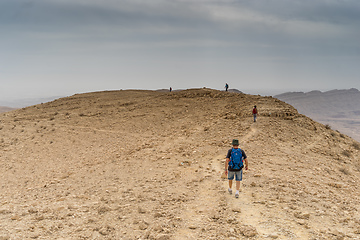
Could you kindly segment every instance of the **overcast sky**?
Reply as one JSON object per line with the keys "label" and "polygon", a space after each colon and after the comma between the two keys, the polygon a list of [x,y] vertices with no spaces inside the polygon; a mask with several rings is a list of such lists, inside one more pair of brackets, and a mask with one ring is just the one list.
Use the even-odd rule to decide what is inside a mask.
{"label": "overcast sky", "polygon": [[33,97],[62,96],[85,92],[118,89],[156,89],[167,88],[180,89],[204,87],[223,89],[226,82],[232,87],[248,93],[257,94],[280,93],[286,91],[328,90],[335,89],[360,88],[360,0],[173,0],[0,0],[0,100]]}

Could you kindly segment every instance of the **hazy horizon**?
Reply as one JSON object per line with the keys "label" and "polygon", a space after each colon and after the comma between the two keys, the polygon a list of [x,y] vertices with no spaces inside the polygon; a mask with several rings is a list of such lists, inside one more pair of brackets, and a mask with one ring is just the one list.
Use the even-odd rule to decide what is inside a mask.
{"label": "hazy horizon", "polygon": [[272,96],[288,92],[304,92],[319,91],[324,92],[334,90],[350,89],[356,87],[344,88],[327,88],[317,89],[299,88],[295,89],[290,88],[278,89],[243,89],[230,85],[229,82],[224,82],[224,86],[212,87],[206,85],[193,87],[190,86],[186,88],[176,88],[170,85],[158,88],[123,88],[120,87],[118,88],[91,89],[87,91],[85,89],[81,91],[64,91],[63,94],[58,94],[58,95],[46,93],[30,92],[26,94],[21,93],[22,91],[19,87],[17,95],[15,89],[10,96],[4,95],[0,95],[0,102],[11,102],[20,100],[33,99],[49,98],[60,97],[64,97],[79,94],[91,92],[125,90],[152,90],[157,91],[155,90],[169,89],[171,86],[174,91],[179,90],[193,89],[205,87],[221,91],[225,90],[225,83],[229,84],[229,89],[233,89],[238,90],[244,93],[249,94],[267,96]]}
{"label": "hazy horizon", "polygon": [[[18,108],[25,107],[54,100],[60,98],[71,96],[77,94],[88,93],[90,92],[73,92],[75,93],[59,96],[41,96],[25,97],[19,96],[18,98],[14,98],[6,99],[0,98],[0,107],[7,107]],[[246,94],[266,96],[274,96],[285,93],[296,92],[302,92],[307,93],[313,91],[318,91],[325,92],[335,90],[350,90],[348,89],[328,89],[324,90],[314,89],[310,90],[304,89],[300,89],[294,90],[290,89],[288,90],[284,89],[284,91],[278,90],[253,90],[255,89],[249,90],[244,90],[230,87],[230,89],[237,90],[241,91]],[[163,88],[159,89],[110,89],[95,91],[94,92],[104,91],[125,90],[153,90],[153,91],[166,89],[168,88]],[[173,88],[173,91],[180,90],[188,90],[186,89],[177,89]],[[224,91],[224,89],[219,89],[211,88],[220,91]],[[196,89],[194,88],[187,88],[190,89]],[[94,91],[89,91],[92,92]]]}

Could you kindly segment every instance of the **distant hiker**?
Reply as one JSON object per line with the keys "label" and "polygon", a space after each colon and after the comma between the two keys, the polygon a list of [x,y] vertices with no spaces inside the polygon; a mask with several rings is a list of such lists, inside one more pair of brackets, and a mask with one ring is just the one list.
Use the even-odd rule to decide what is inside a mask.
{"label": "distant hiker", "polygon": [[252,112],[253,113],[254,121],[255,123],[257,118],[257,112],[258,114],[257,109],[256,105],[255,105]]}
{"label": "distant hiker", "polygon": [[229,85],[226,83],[225,87],[226,91],[228,91]]}
{"label": "distant hiker", "polygon": [[170,92],[172,92],[172,87],[170,87]]}
{"label": "distant hiker", "polygon": [[242,176],[244,164],[245,161],[245,169],[248,170],[248,162],[247,157],[245,153],[242,149],[239,148],[239,142],[237,139],[233,139],[232,143],[233,147],[229,149],[226,157],[225,166],[225,172],[228,176],[229,183],[229,187],[228,191],[231,195],[232,193],[232,185],[234,177],[235,177],[236,183],[236,190],[235,197],[238,198],[239,196],[240,185],[240,181],[242,181]]}

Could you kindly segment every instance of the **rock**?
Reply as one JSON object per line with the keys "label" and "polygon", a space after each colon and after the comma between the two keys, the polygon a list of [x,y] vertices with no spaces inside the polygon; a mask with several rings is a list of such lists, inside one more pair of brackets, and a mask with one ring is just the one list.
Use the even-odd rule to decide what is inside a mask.
{"label": "rock", "polygon": [[166,240],[170,239],[170,235],[166,234],[161,234],[157,235],[155,239],[158,240]]}
{"label": "rock", "polygon": [[197,229],[197,226],[195,225],[191,225],[190,224],[189,229]]}
{"label": "rock", "polygon": [[336,238],[337,240],[341,240],[345,239],[345,237],[346,235],[342,232],[338,230],[334,230],[334,231],[330,233],[335,236],[336,236]]}
{"label": "rock", "polygon": [[144,208],[140,207],[138,207],[138,212],[142,214],[146,213],[146,210]]}
{"label": "rock", "polygon": [[309,219],[310,218],[310,214],[308,213],[301,212],[297,212],[293,215],[297,218],[302,219]]}
{"label": "rock", "polygon": [[341,188],[344,186],[340,183],[335,183],[331,182],[333,183],[328,183],[328,185],[336,188]]}
{"label": "rock", "polygon": [[238,219],[237,221],[236,217],[230,217],[227,219],[227,223],[232,224],[237,223]]}
{"label": "rock", "polygon": [[102,235],[105,236],[110,234],[114,229],[113,227],[108,226],[104,226],[100,228],[98,232]]}
{"label": "rock", "polygon": [[241,207],[239,206],[234,206],[232,209],[232,211],[237,213],[241,213]]}
{"label": "rock", "polygon": [[305,225],[306,223],[304,219],[301,219],[296,222],[300,225]]}
{"label": "rock", "polygon": [[156,212],[154,215],[155,218],[163,217],[163,214],[160,212]]}
{"label": "rock", "polygon": [[99,232],[95,231],[92,233],[92,235],[91,239],[101,239],[104,237],[102,236],[101,235]]}
{"label": "rock", "polygon": [[[16,221],[22,220],[21,219],[19,215],[15,215],[11,217],[11,220]],[[38,221],[40,221],[39,219]],[[42,220],[42,219],[41,218],[41,220]]]}
{"label": "rock", "polygon": [[165,230],[164,229],[160,224],[156,224],[153,228],[153,230],[157,232],[161,232]]}
{"label": "rock", "polygon": [[272,234],[268,235],[269,238],[276,239],[279,237],[277,234]]}
{"label": "rock", "polygon": [[145,222],[140,222],[139,225],[139,229],[141,230],[145,230],[149,227],[148,226]]}
{"label": "rock", "polygon": [[216,211],[212,211],[209,215],[210,218],[214,220],[218,220],[220,218],[220,214]]}
{"label": "rock", "polygon": [[256,228],[250,225],[244,225],[240,227],[240,233],[246,237],[253,237],[257,235],[258,234]]}

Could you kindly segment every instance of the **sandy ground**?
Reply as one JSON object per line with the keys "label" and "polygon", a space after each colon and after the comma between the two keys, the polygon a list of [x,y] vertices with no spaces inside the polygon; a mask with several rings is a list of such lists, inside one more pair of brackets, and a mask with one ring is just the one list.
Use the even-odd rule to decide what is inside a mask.
{"label": "sandy ground", "polygon": [[[359,143],[344,135],[297,113],[296,109],[274,98],[224,92],[208,89],[193,89],[184,91],[168,93],[149,91],[114,91],[82,94],[6,113],[0,115],[0,185],[0,239],[174,239],[178,240],[195,239],[360,239],[360,199],[359,182],[360,174]],[[244,172],[240,196],[238,200],[227,192],[227,180],[220,177],[224,169],[225,156],[233,138],[238,138],[248,157],[250,170]],[[260,114],[256,123],[252,121],[251,109],[256,103]]]}

